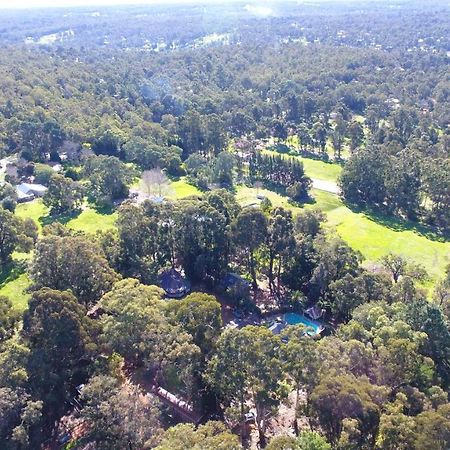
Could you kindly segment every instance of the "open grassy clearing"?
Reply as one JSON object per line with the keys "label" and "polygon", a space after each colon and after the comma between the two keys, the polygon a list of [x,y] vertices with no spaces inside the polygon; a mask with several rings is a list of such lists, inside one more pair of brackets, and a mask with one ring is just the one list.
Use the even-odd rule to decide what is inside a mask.
{"label": "open grassy clearing", "polygon": [[65,224],[71,229],[75,231],[83,231],[87,233],[94,234],[98,231],[105,231],[114,227],[117,214],[109,211],[103,212],[90,208],[86,208],[77,215],[70,217],[54,218],[50,217],[48,208],[43,204],[40,198],[31,202],[19,204],[16,209],[16,215],[22,218],[30,218],[35,221],[40,231],[43,225],[58,221]]}
{"label": "open grassy clearing", "polygon": [[42,200],[38,199],[33,201],[25,203],[21,203],[16,206],[15,214],[23,219],[30,218],[34,220],[41,231],[43,222],[48,216],[49,211],[47,207],[43,204]]}
{"label": "open grassy clearing", "polygon": [[[61,220],[69,228],[75,231],[82,231],[90,234],[94,234],[98,231],[104,231],[114,228],[117,213],[103,213],[93,209],[87,208],[75,217]],[[25,291],[30,286],[31,282],[26,273],[14,273],[4,274],[2,280],[0,277],[0,296],[6,296],[13,302],[14,308],[21,312],[25,310],[31,295]],[[19,204],[16,209],[16,214],[22,218],[30,218],[35,221],[41,231],[44,224],[52,223],[52,219],[48,214],[48,208],[43,205],[42,200],[38,199],[27,203]],[[13,256],[15,261],[20,261],[25,262],[31,258],[31,253],[27,254],[15,252]]]}
{"label": "open grassy clearing", "polygon": [[[446,266],[450,261],[450,242],[442,242],[431,239],[419,233],[406,223],[403,227],[399,221],[396,227],[387,226],[374,220],[366,214],[353,211],[342,203],[338,196],[324,191],[313,189],[312,193],[316,202],[304,206],[304,208],[318,208],[326,212],[328,220],[327,227],[331,230],[335,230],[353,248],[361,252],[366,259],[366,263],[374,263],[382,256],[391,251],[402,255],[412,262],[422,264],[429,274],[433,281],[438,280],[442,275]],[[301,208],[290,205],[286,197],[265,189],[258,190],[240,185],[237,190],[237,199],[241,205],[246,206],[261,203],[257,197],[258,193],[269,198],[274,206],[282,206],[292,211],[294,215],[299,212]]]}
{"label": "open grassy clearing", "polygon": [[184,177],[183,177],[178,180],[171,182],[170,186],[172,191],[168,198],[177,199],[184,198],[189,196],[196,195],[200,195],[201,191],[196,187],[188,183]]}
{"label": "open grassy clearing", "polygon": [[18,311],[23,312],[27,308],[28,302],[31,297],[29,293],[25,292],[28,287],[30,286],[31,282],[25,272],[16,277],[12,275],[11,279],[7,278],[4,282],[0,284],[0,296],[5,296],[9,298],[13,304],[14,309]]}
{"label": "open grassy clearing", "polygon": [[265,189],[258,189],[241,185],[237,187],[236,198],[239,204],[246,207],[255,205],[259,205],[261,203],[261,199],[258,199],[258,195],[263,196],[269,199],[274,207],[283,207],[292,210],[293,212],[300,211],[300,208],[294,206],[289,204],[287,197],[281,195],[275,192]]}
{"label": "open grassy clearing", "polygon": [[400,254],[413,262],[423,265],[431,277],[435,280],[443,275],[446,265],[450,263],[450,242],[442,242],[430,239],[408,227],[393,229],[374,220],[369,216],[363,213],[356,213],[343,205],[328,212],[327,216],[330,226],[336,227],[338,234],[353,248],[360,251],[368,261],[375,261],[388,252]]}
{"label": "open grassy clearing", "polygon": [[67,222],[67,227],[75,231],[82,231],[89,234],[94,234],[98,231],[107,231],[115,227],[115,222],[117,218],[117,212],[105,214],[93,209],[84,209],[78,216]]}

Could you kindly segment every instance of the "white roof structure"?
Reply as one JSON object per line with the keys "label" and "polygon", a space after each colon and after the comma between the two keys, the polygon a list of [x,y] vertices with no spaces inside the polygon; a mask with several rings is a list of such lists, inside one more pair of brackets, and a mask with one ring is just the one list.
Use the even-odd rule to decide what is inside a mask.
{"label": "white roof structure", "polygon": [[35,196],[41,196],[47,191],[47,187],[44,186],[39,184],[23,183],[17,186],[16,187],[17,194],[19,200],[30,199],[34,197]]}

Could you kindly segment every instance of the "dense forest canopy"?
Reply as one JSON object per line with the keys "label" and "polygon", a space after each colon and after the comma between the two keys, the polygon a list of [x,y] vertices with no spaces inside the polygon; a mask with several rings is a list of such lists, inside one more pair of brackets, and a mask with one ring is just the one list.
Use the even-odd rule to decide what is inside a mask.
{"label": "dense forest canopy", "polygon": [[320,450],[448,449],[450,445],[450,75],[450,8],[444,1],[279,2],[262,6],[251,2],[197,5],[0,10],[0,448],[10,450],[43,448],[197,450],[223,449]]}

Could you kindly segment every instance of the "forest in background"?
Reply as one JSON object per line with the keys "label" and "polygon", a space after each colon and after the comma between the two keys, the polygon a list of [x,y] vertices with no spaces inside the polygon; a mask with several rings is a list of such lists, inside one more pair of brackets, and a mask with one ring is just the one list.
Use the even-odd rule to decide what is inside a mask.
{"label": "forest in background", "polygon": [[[285,2],[258,11],[248,3],[220,6],[83,8],[0,12],[0,443],[3,448],[83,448],[232,449],[264,447],[272,449],[445,449],[449,446],[450,319],[450,151],[449,106],[450,10],[444,2],[399,2],[300,4]],[[157,399],[156,387],[169,391],[185,402],[192,426]],[[180,300],[168,300],[164,277],[174,271],[193,292]],[[16,188],[36,183],[46,189],[42,197],[23,203]],[[303,316],[307,310],[320,311],[320,321],[288,326],[286,313]]]}

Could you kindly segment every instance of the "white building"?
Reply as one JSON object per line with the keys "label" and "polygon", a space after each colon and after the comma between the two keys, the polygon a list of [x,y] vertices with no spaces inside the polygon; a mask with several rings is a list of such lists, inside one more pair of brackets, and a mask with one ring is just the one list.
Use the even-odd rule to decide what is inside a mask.
{"label": "white building", "polygon": [[16,186],[17,193],[19,202],[24,202],[33,200],[35,198],[43,196],[47,190],[47,187],[39,184],[23,183]]}

